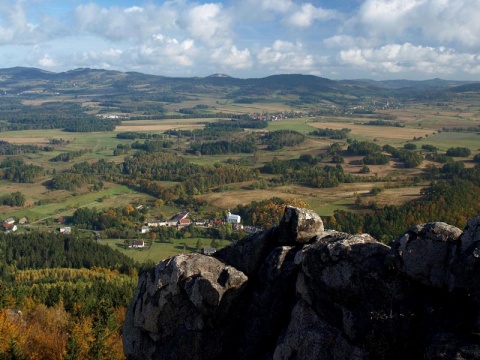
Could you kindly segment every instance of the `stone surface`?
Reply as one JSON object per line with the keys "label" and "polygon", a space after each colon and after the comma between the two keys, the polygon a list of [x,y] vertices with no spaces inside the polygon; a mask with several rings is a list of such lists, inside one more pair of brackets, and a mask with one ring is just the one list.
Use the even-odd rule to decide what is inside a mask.
{"label": "stone surface", "polygon": [[273,356],[273,360],[312,360],[323,359],[327,360],[340,359],[358,359],[356,360],[368,359],[368,355],[366,351],[349,343],[342,334],[341,331],[329,325],[319,317],[305,301],[301,300],[295,306],[291,315],[291,320],[287,329],[280,339],[275,349]]}
{"label": "stone surface", "polygon": [[288,244],[297,243],[301,244],[308,243],[317,235],[324,231],[324,227],[323,222],[317,214],[311,210],[302,208],[298,208],[287,206],[283,217],[279,225],[278,229],[280,233],[280,242]]}
{"label": "stone surface", "polygon": [[464,231],[444,223],[431,223],[414,226],[397,239],[390,247],[377,241],[368,234],[353,235],[324,229],[320,217],[309,210],[288,207],[279,226],[236,242],[211,257],[195,254],[176,256],[141,274],[135,294],[127,312],[123,335],[125,353],[128,360],[150,359],[189,360],[231,360],[389,359],[480,359],[480,217],[470,220]]}
{"label": "stone surface", "polygon": [[[450,282],[450,289],[462,289],[472,296],[480,307],[480,216],[468,221],[464,231],[459,239],[459,245],[451,265],[452,278]],[[478,330],[480,331],[480,326],[478,326]]]}
{"label": "stone surface", "polygon": [[411,228],[397,239],[392,246],[392,253],[389,255],[393,265],[401,272],[424,285],[439,288],[448,287],[450,275],[449,271],[450,265],[453,259],[453,252],[457,245],[458,239],[462,233],[460,229],[442,222],[434,222],[415,226]]}
{"label": "stone surface", "polygon": [[[212,336],[221,330],[225,332],[234,331],[229,324],[230,318],[225,315],[229,313],[234,300],[242,291],[248,280],[244,274],[214,258],[198,254],[178,255],[159,264],[153,270],[142,273],[133,300],[128,309],[124,329],[124,347],[126,356],[131,359],[159,359],[170,356],[180,356],[184,359],[200,359],[207,355],[213,358],[224,349],[220,347],[216,350],[210,350],[208,346],[203,346],[204,336]],[[171,350],[171,343],[178,344],[176,349]]]}

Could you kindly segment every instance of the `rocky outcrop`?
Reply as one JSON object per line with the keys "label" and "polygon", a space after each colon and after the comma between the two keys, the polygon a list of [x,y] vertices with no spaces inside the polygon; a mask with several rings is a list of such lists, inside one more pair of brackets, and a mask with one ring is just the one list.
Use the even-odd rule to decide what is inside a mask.
{"label": "rocky outcrop", "polygon": [[291,360],[330,359],[480,359],[480,340],[477,335],[480,328],[480,217],[469,221],[464,231],[444,223],[430,223],[411,227],[388,247],[366,234],[348,234],[324,229],[321,218],[311,210],[288,207],[279,226],[239,241],[219,251],[212,257],[197,254],[181,255],[165,260],[154,268],[141,274],[135,294],[127,312],[123,336],[124,348],[127,359],[180,359],[185,360],[218,359],[248,360],[253,359]]}

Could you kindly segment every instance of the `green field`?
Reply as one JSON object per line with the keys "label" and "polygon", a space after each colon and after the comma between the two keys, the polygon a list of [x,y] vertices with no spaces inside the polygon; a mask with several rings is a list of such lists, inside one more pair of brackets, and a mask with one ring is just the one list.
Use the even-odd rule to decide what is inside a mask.
{"label": "green field", "polygon": [[[360,174],[362,157],[347,154],[348,141],[369,141],[381,146],[389,144],[401,150],[406,143],[415,143],[419,152],[424,144],[436,146],[441,153],[452,147],[468,147],[472,153],[470,157],[458,159],[473,167],[473,158],[480,150],[480,135],[476,132],[446,132],[443,128],[474,127],[480,124],[480,96],[473,94],[454,95],[445,100],[428,102],[411,100],[410,95],[399,100],[393,99],[394,106],[363,113],[352,113],[351,106],[371,106],[371,98],[384,96],[383,91],[375,95],[330,91],[320,94],[308,94],[306,103],[301,102],[306,95],[303,90],[298,93],[282,90],[261,90],[259,94],[249,96],[247,91],[234,96],[239,87],[217,88],[206,84],[198,93],[188,91],[188,86],[171,91],[171,96],[177,96],[183,100],[158,103],[153,97],[143,100],[137,98],[139,93],[163,95],[157,86],[136,81],[132,86],[136,100],[123,95],[113,99],[99,95],[77,97],[66,94],[58,98],[63,102],[81,104],[91,114],[115,114],[126,117],[114,131],[96,132],[67,132],[56,129],[12,131],[0,133],[0,140],[19,145],[49,146],[52,139],[63,139],[69,143],[54,150],[20,154],[26,163],[41,166],[46,172],[33,183],[18,183],[0,179],[0,196],[20,191],[27,199],[24,207],[0,206],[0,217],[28,218],[31,226],[52,226],[60,216],[71,216],[77,208],[85,207],[98,209],[123,208],[128,205],[145,207],[144,219],[168,218],[181,211],[188,210],[192,216],[210,218],[229,209],[257,201],[279,197],[288,201],[301,200],[322,216],[331,216],[335,210],[366,211],[356,206],[359,196],[364,204],[375,202],[378,206],[397,205],[420,198],[422,187],[428,186],[429,180],[412,185],[410,179],[421,176],[428,165],[440,168],[442,164],[424,161],[420,167],[407,169],[395,158],[385,165],[369,165],[369,174]],[[116,138],[119,132],[134,132],[153,134],[161,134],[170,129],[183,130],[202,129],[206,123],[218,121],[222,113],[276,115],[281,114],[288,118],[268,122],[268,128],[250,129],[227,136],[219,140],[232,140],[253,132],[256,136],[257,150],[253,153],[236,153],[216,155],[194,155],[189,150],[195,138],[168,136],[173,145],[167,151],[183,157],[195,165],[210,165],[245,160],[242,165],[257,171],[257,178],[248,181],[229,183],[191,196],[203,204],[197,209],[190,198],[183,203],[157,202],[155,197],[139,192],[135,184],[129,187],[115,183],[118,179],[102,178],[104,188],[94,192],[90,183],[72,191],[50,189],[49,182],[56,174],[69,171],[75,163],[94,163],[101,160],[121,165],[126,157],[134,155],[137,149],[130,149],[121,155],[113,156],[118,145],[129,145],[134,141]],[[283,184],[270,181],[282,179],[282,174],[271,175],[260,171],[263,166],[275,158],[279,160],[297,160],[303,154],[320,159],[319,166],[335,166],[328,151],[333,143],[339,143],[343,171],[356,177],[355,183],[344,183],[332,188],[318,188],[302,183]],[[150,250],[125,250],[113,240],[104,241],[110,246],[116,247],[139,260],[164,258],[184,250],[183,242],[187,242],[186,251],[192,251],[196,241],[190,239],[172,244],[155,243]],[[262,134],[279,130],[294,130],[306,136],[304,143],[269,151],[262,138]],[[313,130],[326,128],[339,130],[345,128],[350,129],[349,139],[338,140],[310,135]],[[51,162],[58,154],[85,150],[82,155],[67,162]],[[182,114],[181,109],[198,109],[198,117],[162,119],[167,113],[175,117]],[[40,91],[34,99],[25,99],[23,105],[38,106],[53,100],[49,98],[42,99]],[[365,125],[369,120],[399,121],[403,127]],[[173,189],[178,180],[156,181],[161,189]],[[382,188],[382,192],[372,197],[369,192],[376,187]],[[122,114],[121,107],[133,109]],[[218,141],[214,137],[200,141]],[[102,86],[93,84],[98,91]],[[212,115],[204,119],[200,115]],[[1,161],[9,156],[0,156]]]}
{"label": "green field", "polygon": [[[162,243],[155,241],[150,248],[135,249],[133,248],[125,248],[125,244],[123,240],[113,239],[101,240],[98,242],[117,250],[130,257],[139,263],[150,262],[158,263],[167,258],[183,253],[189,253],[196,252],[196,245],[198,240],[200,240],[203,247],[209,247],[210,245],[211,239],[200,238],[190,238],[186,239],[171,239],[172,243]],[[219,248],[226,246],[231,242],[226,240],[219,241],[221,245]]]}

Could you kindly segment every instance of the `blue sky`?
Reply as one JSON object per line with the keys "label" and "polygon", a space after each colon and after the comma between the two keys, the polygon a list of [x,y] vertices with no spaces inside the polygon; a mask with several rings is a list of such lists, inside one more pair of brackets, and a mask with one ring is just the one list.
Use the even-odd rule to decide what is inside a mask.
{"label": "blue sky", "polygon": [[202,1],[180,0],[159,1],[125,0],[108,1],[94,0],[0,0],[0,67],[27,66],[58,72],[81,67],[102,68],[123,71],[134,71],[169,76],[205,76],[215,73],[222,73],[241,78],[262,77],[274,74],[293,73],[311,74],[334,79],[408,79],[419,80],[436,78],[480,81],[480,0],[244,0]]}

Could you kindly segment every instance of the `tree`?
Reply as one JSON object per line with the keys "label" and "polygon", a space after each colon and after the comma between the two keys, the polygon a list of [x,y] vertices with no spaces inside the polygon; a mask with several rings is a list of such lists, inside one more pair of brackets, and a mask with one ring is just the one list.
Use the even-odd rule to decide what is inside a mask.
{"label": "tree", "polygon": [[[233,232],[233,227],[231,223],[222,223],[224,224],[220,225],[218,229],[221,239],[225,239],[230,236]],[[212,247],[214,247],[213,245]]]}
{"label": "tree", "polygon": [[211,244],[210,242],[210,247],[217,249],[219,248],[220,244],[220,242],[216,239],[212,239]]}

